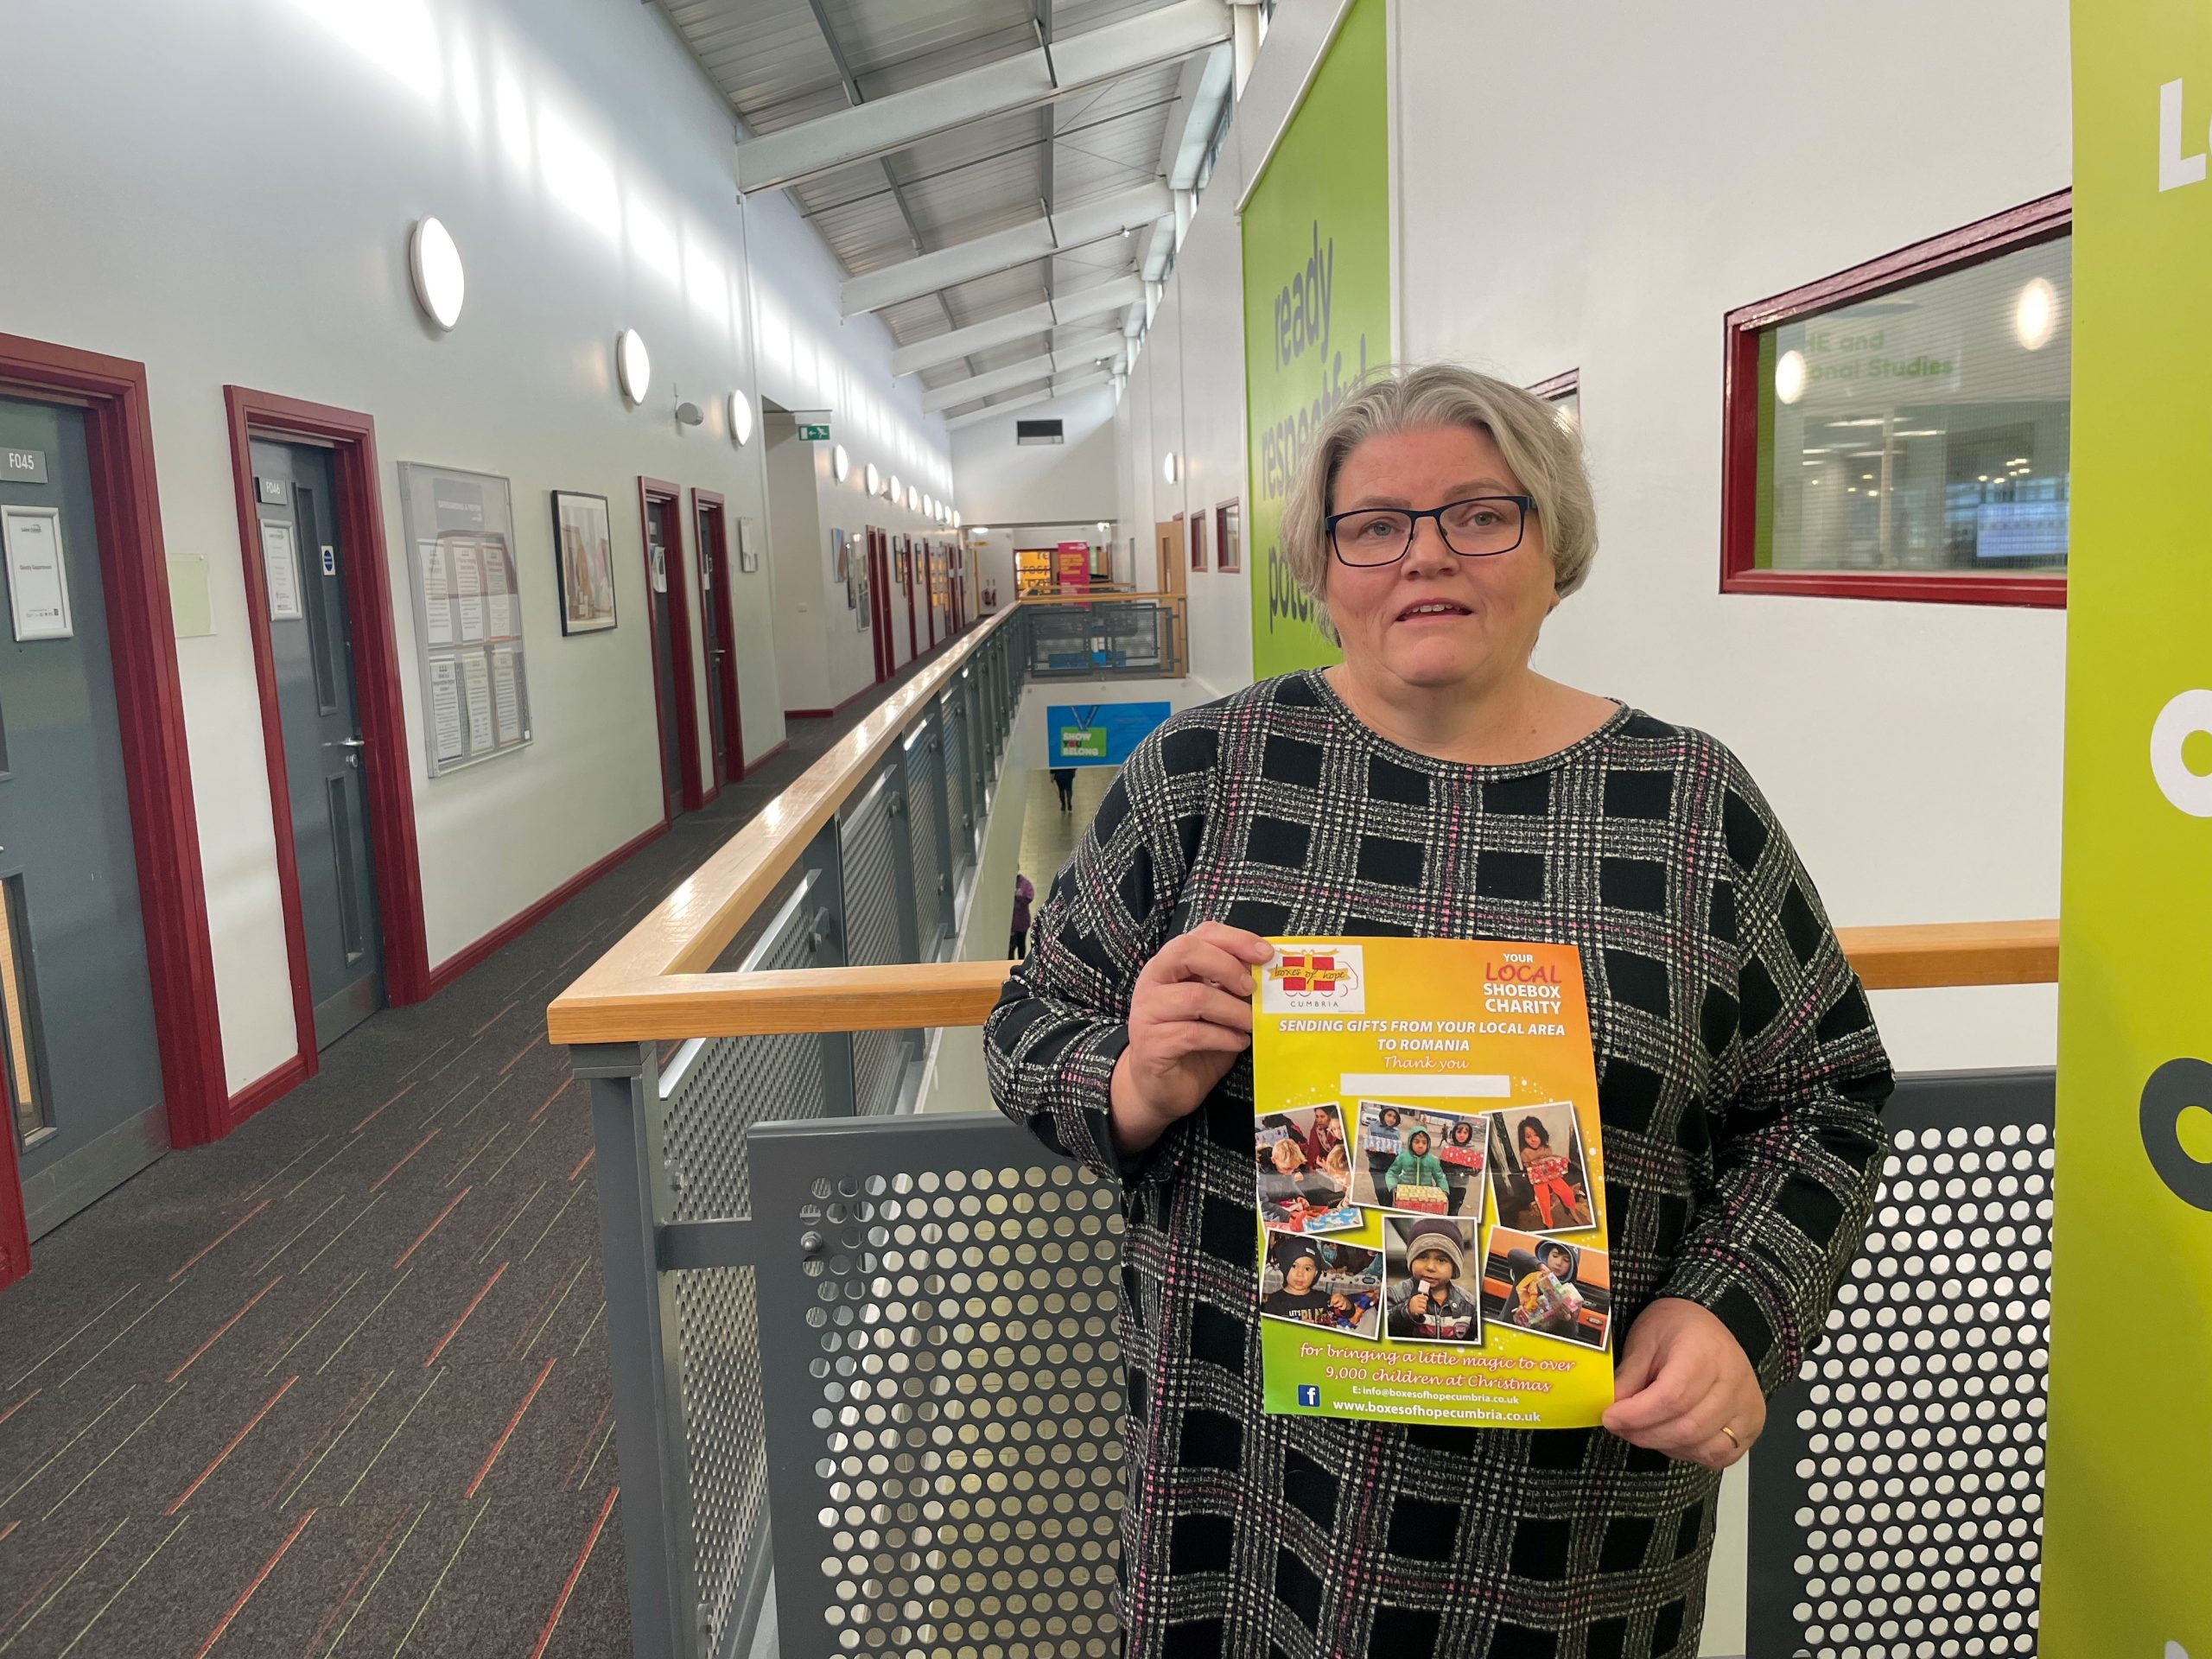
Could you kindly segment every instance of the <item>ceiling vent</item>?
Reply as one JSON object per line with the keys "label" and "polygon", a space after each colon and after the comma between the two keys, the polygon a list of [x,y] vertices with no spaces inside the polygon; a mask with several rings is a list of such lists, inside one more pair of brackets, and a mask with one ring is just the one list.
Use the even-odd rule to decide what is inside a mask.
{"label": "ceiling vent", "polygon": [[1016,441],[1018,444],[1060,444],[1065,442],[1062,419],[1016,420]]}

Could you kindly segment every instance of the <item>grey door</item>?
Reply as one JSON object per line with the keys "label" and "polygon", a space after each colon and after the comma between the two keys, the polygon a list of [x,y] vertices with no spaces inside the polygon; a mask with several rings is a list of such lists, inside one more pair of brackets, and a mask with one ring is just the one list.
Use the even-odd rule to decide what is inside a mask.
{"label": "grey door", "polygon": [[707,694],[714,783],[726,782],[730,775],[725,729],[726,676],[733,668],[728,654],[728,642],[721,637],[720,585],[728,575],[719,565],[721,509],[704,504],[697,509],[696,543],[701,588],[701,623],[707,674]]}
{"label": "grey door", "polygon": [[[0,560],[0,1071],[19,1149],[28,1229],[35,1239],[159,1157],[168,1147],[168,1130],[82,413],[74,409],[0,397],[0,447],[15,458],[0,471],[0,510],[29,510],[14,526],[21,559]],[[54,619],[51,601],[50,571],[67,596],[67,624]],[[20,619],[16,600],[39,614]]]}
{"label": "grey door", "polygon": [[329,454],[315,446],[256,440],[251,448],[306,950],[318,1050],[328,1046],[384,1004],[380,938],[351,648],[351,629]]}
{"label": "grey door", "polygon": [[671,821],[682,812],[682,777],[678,741],[678,708],[675,679],[675,648],[668,585],[681,577],[670,519],[676,505],[664,498],[648,498],[646,517],[649,569],[649,598],[656,677],[656,696],[664,789],[664,816]]}

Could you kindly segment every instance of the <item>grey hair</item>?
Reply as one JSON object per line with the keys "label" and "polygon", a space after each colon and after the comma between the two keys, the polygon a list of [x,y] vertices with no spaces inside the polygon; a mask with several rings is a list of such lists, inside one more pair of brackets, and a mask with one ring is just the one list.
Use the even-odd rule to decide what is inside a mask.
{"label": "grey hair", "polygon": [[1562,597],[1574,593],[1586,581],[1597,546],[1595,507],[1580,435],[1550,404],[1516,386],[1455,364],[1377,369],[1322,422],[1286,506],[1282,531],[1283,556],[1300,588],[1325,608],[1325,584],[1331,555],[1325,523],[1337,478],[1346,458],[1367,439],[1425,427],[1461,426],[1489,435],[1535,503],[1554,573],[1554,590]]}

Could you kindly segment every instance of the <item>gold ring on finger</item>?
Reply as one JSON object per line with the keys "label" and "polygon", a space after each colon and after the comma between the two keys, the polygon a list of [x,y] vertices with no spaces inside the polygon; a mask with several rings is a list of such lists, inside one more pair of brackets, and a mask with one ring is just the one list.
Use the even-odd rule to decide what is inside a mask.
{"label": "gold ring on finger", "polygon": [[1725,1423],[1720,1427],[1720,1432],[1727,1437],[1736,1450],[1739,1452],[1743,1450],[1743,1444],[1734,1430]]}

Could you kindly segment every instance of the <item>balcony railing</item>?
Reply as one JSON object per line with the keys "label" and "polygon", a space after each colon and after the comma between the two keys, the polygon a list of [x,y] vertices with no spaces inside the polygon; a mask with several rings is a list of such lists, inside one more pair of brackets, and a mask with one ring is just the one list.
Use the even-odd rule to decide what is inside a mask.
{"label": "balcony railing", "polygon": [[[590,1085],[632,1634],[639,1659],[714,1659],[749,1651],[773,1567],[781,1651],[787,1656],[1118,1651],[1109,1590],[1120,1503],[1121,1367],[1113,1334],[1120,1223],[1116,1196],[989,1112],[976,1039],[1008,964],[945,959],[971,901],[976,868],[1026,679],[1073,676],[1074,639],[1093,655],[1084,676],[1181,671],[1180,601],[1135,597],[1025,603],[982,622],[880,707],[728,842],[550,1006],[549,1028]],[[2036,982],[2056,977],[2055,923],[1844,930],[1843,946],[1872,988]],[[1792,1490],[1767,1495],[1787,1575],[1804,1505],[1795,1459],[1754,1460]],[[2029,1078],[2024,1095],[1972,1093],[1968,1113],[2048,1122],[2047,1088]],[[1947,1134],[1952,1095],[1919,1084],[1900,1118]],[[1769,1613],[1775,1631],[1809,1601],[1793,1592]],[[1098,639],[1152,641],[1154,663]],[[929,1111],[910,1115],[934,1065]],[[1149,608],[1146,630],[1117,607]]]}

